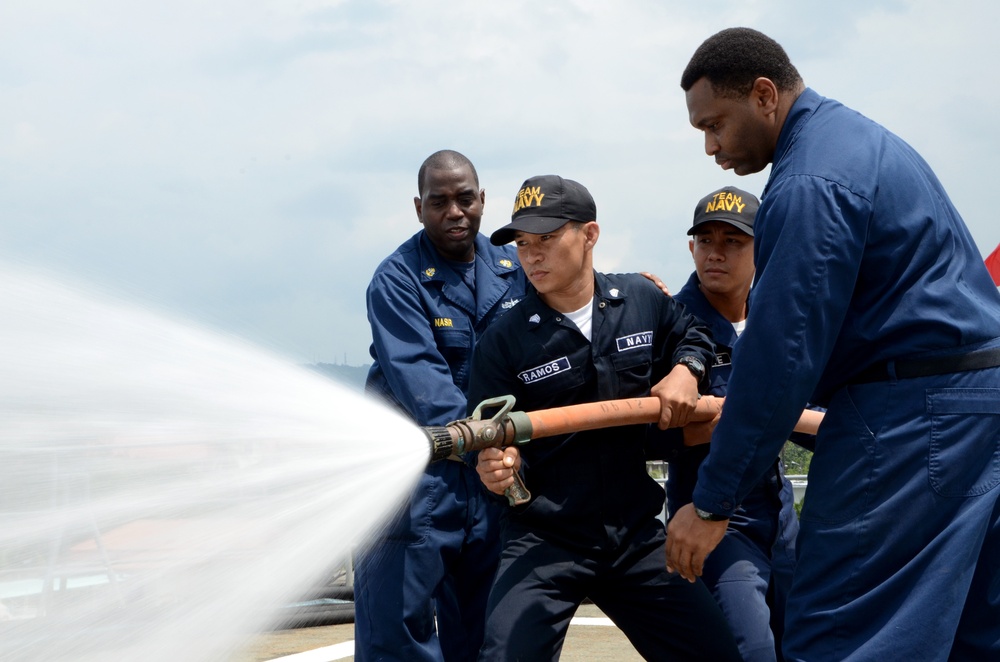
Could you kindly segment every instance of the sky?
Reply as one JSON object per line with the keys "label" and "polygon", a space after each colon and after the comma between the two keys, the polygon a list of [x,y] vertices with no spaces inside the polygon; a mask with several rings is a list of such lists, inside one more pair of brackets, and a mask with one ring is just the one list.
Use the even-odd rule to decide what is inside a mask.
{"label": "sky", "polygon": [[487,197],[482,232],[506,224],[520,182],[536,174],[557,174],[582,182],[595,196],[602,233],[595,255],[600,271],[653,271],[678,290],[692,269],[686,234],[698,198],[728,184],[760,194],[768,171],[743,178],[721,170],[703,152],[703,136],[689,125],[679,78],[690,56],[703,40],[724,27],[751,26],[780,41],[808,85],[876,120],[915,146],[939,176],[985,257],[1000,241],[1000,223],[993,216],[996,175],[989,159],[1000,153],[999,3],[986,0],[849,0],[835,3],[798,0],[568,0],[499,2],[336,0],[5,0],[0,6],[0,262],[54,272],[64,280],[240,337],[297,363],[369,363],[370,332],[365,311],[365,287],[381,260],[420,228],[412,203],[420,163],[436,149],[457,149],[474,161]]}

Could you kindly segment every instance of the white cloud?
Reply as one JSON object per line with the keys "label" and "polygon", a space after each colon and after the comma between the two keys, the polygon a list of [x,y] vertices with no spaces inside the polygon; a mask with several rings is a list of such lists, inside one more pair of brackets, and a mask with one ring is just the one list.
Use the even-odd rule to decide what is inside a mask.
{"label": "white cloud", "polygon": [[701,136],[688,126],[678,79],[699,41],[727,25],[750,25],[782,42],[810,86],[866,113],[913,143],[938,172],[985,254],[1000,241],[1000,227],[980,209],[981,191],[991,188],[989,159],[1000,147],[991,112],[1000,105],[992,68],[1000,48],[990,32],[1000,10],[988,2],[850,2],[827,6],[800,2],[555,2],[549,3],[371,2],[131,2],[108,0],[92,3],[4,3],[0,15],[0,257],[25,259],[95,279],[249,337],[303,361],[367,362],[364,289],[376,264],[419,227],[412,206],[417,168],[424,157],[439,148],[457,148],[475,161],[488,194],[484,231],[505,223],[516,187],[530,175],[552,172],[580,180],[596,194],[603,230],[599,267],[611,270],[653,270],[677,289],[691,268],[684,235],[693,205],[703,193],[729,183],[758,193],[765,176],[741,179],[721,171],[703,154]]}

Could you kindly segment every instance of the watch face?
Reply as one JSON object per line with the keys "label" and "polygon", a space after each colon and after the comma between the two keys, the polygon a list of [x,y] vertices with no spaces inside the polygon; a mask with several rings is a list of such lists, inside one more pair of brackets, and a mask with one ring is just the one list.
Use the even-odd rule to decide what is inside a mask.
{"label": "watch face", "polygon": [[695,511],[698,517],[703,520],[708,521],[721,521],[727,519],[726,517],[714,514],[707,511],[701,509],[695,506]]}
{"label": "watch face", "polygon": [[683,364],[689,368],[693,374],[700,379],[704,377],[705,373],[704,365],[697,359],[693,357],[687,356],[680,359],[679,363]]}

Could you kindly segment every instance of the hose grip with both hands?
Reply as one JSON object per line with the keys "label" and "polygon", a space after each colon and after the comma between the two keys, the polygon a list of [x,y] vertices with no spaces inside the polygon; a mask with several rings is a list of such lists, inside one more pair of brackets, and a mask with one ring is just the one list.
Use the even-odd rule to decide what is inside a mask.
{"label": "hose grip with both hands", "polygon": [[[443,427],[423,427],[431,445],[431,462],[486,448],[504,448],[515,445],[521,445],[533,439],[601,428],[659,422],[662,403],[653,396],[593,402],[528,412],[511,411],[515,401],[513,396],[507,395],[485,400],[478,405],[469,418],[453,422]],[[687,422],[700,422],[711,421],[721,413],[725,398],[703,394]],[[519,473],[513,472],[515,482],[505,493],[512,505],[521,505],[531,498]],[[805,410],[795,427],[795,431],[816,434],[823,417],[822,413]],[[483,410],[498,408],[492,417],[483,419]]]}

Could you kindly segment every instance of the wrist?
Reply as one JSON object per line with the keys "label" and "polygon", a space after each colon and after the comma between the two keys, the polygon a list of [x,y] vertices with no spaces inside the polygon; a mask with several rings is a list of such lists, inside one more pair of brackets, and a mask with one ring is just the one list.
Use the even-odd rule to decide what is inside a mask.
{"label": "wrist", "polygon": [[676,365],[682,365],[689,370],[696,379],[700,383],[706,374],[706,369],[703,363],[696,357],[688,355],[682,357],[677,361]]}
{"label": "wrist", "polygon": [[729,519],[729,517],[712,513],[693,505],[695,512],[699,519],[704,521],[715,522],[724,521]]}

